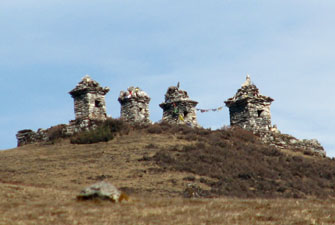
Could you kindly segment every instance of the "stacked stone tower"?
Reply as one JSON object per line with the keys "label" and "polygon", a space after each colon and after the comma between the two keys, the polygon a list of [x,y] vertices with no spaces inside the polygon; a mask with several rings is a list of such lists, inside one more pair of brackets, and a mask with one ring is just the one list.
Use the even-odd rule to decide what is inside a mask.
{"label": "stacked stone tower", "polygon": [[130,87],[125,91],[121,91],[118,100],[120,102],[121,106],[121,118],[131,123],[136,123],[147,124],[151,123],[150,119],[149,118],[150,115],[149,110],[149,103],[151,99],[150,98],[147,93],[142,90],[138,87]]}
{"label": "stacked stone tower", "polygon": [[76,120],[103,120],[107,119],[105,100],[105,95],[111,90],[107,87],[101,87],[98,82],[94,81],[87,74],[77,85],[73,90],[69,92],[74,100],[74,106],[75,116]]}
{"label": "stacked stone tower", "polygon": [[159,105],[163,110],[163,116],[162,121],[164,121],[173,124],[186,124],[192,127],[198,127],[196,112],[196,106],[198,102],[191,100],[188,95],[186,91],[179,89],[179,83],[177,86],[173,86],[169,87],[165,96],[165,101]]}
{"label": "stacked stone tower", "polygon": [[239,126],[243,128],[257,133],[262,132],[270,131],[272,128],[271,121],[271,117],[270,106],[273,100],[272,98],[266,96],[260,95],[257,87],[252,83],[249,75],[247,75],[246,81],[242,85],[242,86],[233,97],[224,102],[229,109],[230,115],[230,122],[231,126]]}

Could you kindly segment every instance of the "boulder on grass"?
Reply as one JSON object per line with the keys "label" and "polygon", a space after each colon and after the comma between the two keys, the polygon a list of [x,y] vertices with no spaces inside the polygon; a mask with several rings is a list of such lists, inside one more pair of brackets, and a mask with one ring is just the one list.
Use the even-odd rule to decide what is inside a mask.
{"label": "boulder on grass", "polygon": [[120,191],[113,185],[107,182],[103,181],[101,181],[83,189],[77,197],[78,200],[95,200],[93,199],[108,200],[114,202],[120,202],[123,200],[128,200],[129,198],[126,194]]}

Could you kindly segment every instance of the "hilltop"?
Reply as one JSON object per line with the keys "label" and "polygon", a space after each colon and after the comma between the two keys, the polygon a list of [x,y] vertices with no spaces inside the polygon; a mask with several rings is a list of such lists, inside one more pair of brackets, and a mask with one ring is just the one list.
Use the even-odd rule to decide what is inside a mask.
{"label": "hilltop", "polygon": [[[238,90],[234,96],[224,102],[229,109],[231,127],[239,127],[249,131],[258,136],[262,142],[276,147],[282,149],[290,149],[293,151],[303,151],[311,155],[326,156],[326,152],[317,139],[308,140],[306,139],[300,140],[290,135],[281,133],[278,129],[276,125],[272,125],[270,107],[271,103],[274,99],[260,94],[258,88],[253,84],[249,75],[247,75],[246,80]],[[86,75],[77,85],[74,89],[69,92],[74,99],[74,104],[75,120],[69,121],[69,124],[60,124],[47,129],[40,128],[36,132],[29,129],[20,130],[17,134],[18,146],[40,142],[44,142],[52,140],[56,136],[72,136],[80,132],[87,130],[93,130],[102,123],[107,120],[113,120],[113,118],[107,116],[106,109],[105,96],[110,89],[107,87],[103,87],[97,82]],[[197,128],[201,127],[197,121],[196,111],[205,112],[209,110],[195,108],[198,102],[190,99],[187,92],[179,88],[180,83],[178,82],[177,86],[170,86],[165,95],[165,101],[159,105],[163,110],[163,116],[161,122],[173,125],[186,125],[190,127]],[[125,91],[121,91],[118,100],[121,105],[121,120],[136,126],[139,124],[147,126],[152,124],[149,118],[149,106],[150,98],[148,94],[138,87],[130,87]],[[209,109],[212,111],[222,110],[223,106],[216,109]]]}
{"label": "hilltop", "polygon": [[[311,196],[322,197],[335,196],[335,161],[328,158],[323,158],[309,155],[303,151],[281,150],[261,142],[259,138],[250,132],[239,128],[230,128],[212,131],[208,129],[171,125],[165,123],[139,127],[130,127],[120,124],[115,138],[108,142],[92,144],[71,144],[69,139],[59,139],[53,142],[39,143],[25,146],[0,153],[1,182],[22,183],[31,185],[46,186],[51,185],[60,188],[78,189],[83,185],[99,180],[107,179],[131,193],[144,193],[180,196],[187,183],[195,183],[203,188],[204,197],[230,196],[239,197],[302,197]],[[78,135],[72,142],[80,139]]]}
{"label": "hilltop", "polygon": [[[79,213],[91,208],[103,210],[106,205],[102,203],[96,206],[86,204],[79,206],[75,199],[76,194],[84,187],[101,180],[111,182],[140,203],[130,203],[139,207],[160,209],[160,218],[167,216],[161,214],[169,205],[179,211],[183,206],[196,211],[203,207],[221,214],[223,209],[222,201],[240,208],[243,201],[249,201],[249,204],[286,204],[287,198],[316,198],[328,199],[335,197],[335,162],[331,159],[307,155],[303,152],[279,150],[260,141],[258,137],[245,130],[237,128],[229,128],[213,131],[206,129],[183,126],[174,126],[163,123],[141,127],[130,127],[124,124],[113,135],[111,141],[89,144],[70,144],[81,139],[78,136],[74,138],[56,139],[52,142],[36,143],[5,151],[0,152],[0,195],[2,200],[0,210],[10,222],[12,217],[27,220],[29,211],[32,215],[31,221],[39,221],[38,216],[43,208],[47,208],[48,218],[58,218],[56,203],[68,209],[61,212],[68,217],[63,222],[58,220],[58,224],[73,223],[69,215],[81,221]],[[204,207],[193,201],[181,201],[185,195],[185,187],[191,183],[198,187],[200,197],[204,199]],[[13,207],[20,204],[27,209],[21,211],[12,211]],[[121,223],[132,220],[123,213],[128,220],[109,215]],[[221,215],[208,220],[215,224],[222,220]],[[221,199],[235,197],[256,199],[256,202],[252,200]],[[100,222],[104,219],[97,215],[90,215]],[[307,200],[306,207],[317,203]],[[125,203],[127,208],[136,214],[128,203]],[[152,222],[146,215],[140,215],[150,222]],[[273,210],[269,208],[267,213],[274,214]],[[317,204],[326,204],[324,199]],[[118,213],[123,209],[117,206]],[[178,223],[183,221],[184,214]],[[171,221],[167,218],[166,225]],[[273,198],[279,200],[264,200]],[[287,207],[285,213],[290,213]],[[86,224],[95,224],[91,221]],[[77,215],[72,215],[72,210]],[[260,202],[259,198],[265,199]],[[248,212],[249,216],[254,214]],[[275,221],[282,219],[278,217]],[[56,214],[51,213],[56,210]]]}

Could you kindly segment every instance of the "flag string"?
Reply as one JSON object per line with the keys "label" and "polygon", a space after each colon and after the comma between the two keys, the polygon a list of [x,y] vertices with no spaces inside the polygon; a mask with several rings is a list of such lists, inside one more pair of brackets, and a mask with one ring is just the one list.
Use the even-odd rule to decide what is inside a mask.
{"label": "flag string", "polygon": [[220,106],[220,107],[212,109],[199,109],[197,108],[196,110],[201,112],[201,113],[213,111],[211,112],[220,111],[223,109],[223,106]]}

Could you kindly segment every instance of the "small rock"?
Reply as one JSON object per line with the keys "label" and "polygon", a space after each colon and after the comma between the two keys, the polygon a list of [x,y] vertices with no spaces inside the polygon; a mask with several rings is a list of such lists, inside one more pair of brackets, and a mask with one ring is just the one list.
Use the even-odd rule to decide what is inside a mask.
{"label": "small rock", "polygon": [[123,200],[128,200],[129,198],[126,194],[120,191],[113,185],[104,181],[101,181],[83,189],[77,197],[78,200],[89,200],[96,199],[109,200],[113,202],[120,202]]}

